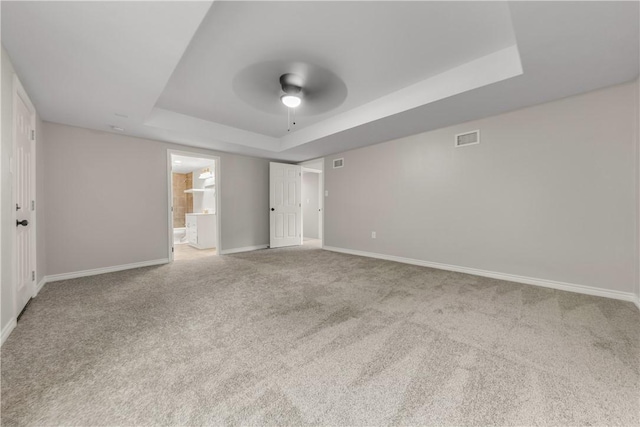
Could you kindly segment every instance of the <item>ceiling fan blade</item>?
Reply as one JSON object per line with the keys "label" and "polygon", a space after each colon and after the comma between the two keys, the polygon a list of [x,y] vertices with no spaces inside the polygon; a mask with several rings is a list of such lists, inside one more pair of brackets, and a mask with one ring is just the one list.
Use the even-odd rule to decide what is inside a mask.
{"label": "ceiling fan blade", "polygon": [[322,114],[338,107],[343,103],[347,95],[347,88],[343,81],[335,74],[324,68],[307,63],[287,61],[271,61],[254,64],[246,68],[236,75],[232,83],[233,90],[243,101],[257,109],[270,114],[280,115],[287,110],[280,100],[280,96],[284,93],[279,78],[287,73],[287,83],[301,87],[303,101],[300,107],[296,107],[296,113],[302,116]]}

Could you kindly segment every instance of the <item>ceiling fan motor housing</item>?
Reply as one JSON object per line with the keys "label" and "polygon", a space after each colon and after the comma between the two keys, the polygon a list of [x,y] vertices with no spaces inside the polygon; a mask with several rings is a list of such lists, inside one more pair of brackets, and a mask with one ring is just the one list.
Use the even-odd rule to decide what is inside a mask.
{"label": "ceiling fan motor housing", "polygon": [[283,92],[288,95],[301,95],[302,89],[301,87],[302,81],[301,77],[294,74],[288,73],[280,76],[280,82]]}

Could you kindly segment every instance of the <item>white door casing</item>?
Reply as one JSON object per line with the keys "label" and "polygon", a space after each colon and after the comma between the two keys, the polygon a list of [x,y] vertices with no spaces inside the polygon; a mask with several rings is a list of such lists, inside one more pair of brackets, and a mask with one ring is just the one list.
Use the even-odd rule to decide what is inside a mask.
{"label": "white door casing", "polygon": [[324,172],[321,172],[319,176],[319,191],[318,198],[319,196],[318,204],[319,208],[318,217],[318,235],[321,242],[321,248],[324,244],[323,236],[324,237],[323,229],[324,209]]}
{"label": "white door casing", "polygon": [[[305,167],[306,166],[302,165],[302,173],[314,173],[318,175],[318,209],[317,213],[318,217],[318,238],[320,241],[322,247],[323,233],[323,225],[324,185],[323,171],[317,169]],[[303,224],[302,229],[304,239],[304,209],[302,219]],[[304,199],[306,200],[308,196],[304,195]],[[303,189],[304,191],[304,184]]]}
{"label": "white door casing", "polygon": [[172,156],[176,155],[197,158],[211,159],[214,165],[215,183],[215,192],[216,232],[215,247],[218,248],[217,254],[221,254],[222,248],[222,214],[221,191],[221,157],[208,155],[196,152],[186,151],[171,149],[167,149],[167,173],[168,211],[168,256],[169,262],[174,262],[173,227],[173,211]]}
{"label": "white door casing", "polygon": [[20,313],[35,292],[35,191],[35,110],[19,82],[16,79],[14,94],[14,155],[15,161],[14,190],[14,206],[16,214],[15,253],[15,316]]}
{"label": "white door casing", "polygon": [[301,191],[301,166],[272,162],[270,164],[270,247],[273,248],[298,245],[302,245],[302,222]]}

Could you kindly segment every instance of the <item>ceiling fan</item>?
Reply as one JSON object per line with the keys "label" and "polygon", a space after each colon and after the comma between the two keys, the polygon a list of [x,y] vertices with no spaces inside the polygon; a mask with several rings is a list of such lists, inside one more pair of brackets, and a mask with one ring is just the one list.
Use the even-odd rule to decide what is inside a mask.
{"label": "ceiling fan", "polygon": [[290,73],[280,75],[279,79],[283,94],[280,98],[283,104],[289,108],[296,108],[301,104],[303,92],[302,91],[302,79],[300,76]]}
{"label": "ceiling fan", "polygon": [[289,114],[294,114],[298,117],[308,117],[328,112],[340,106],[345,100],[347,96],[347,87],[340,77],[325,68],[309,63],[296,61],[274,60],[251,65],[238,73],[234,79],[232,85],[234,92],[246,103],[266,113],[280,116],[284,113],[283,106],[287,108]]}

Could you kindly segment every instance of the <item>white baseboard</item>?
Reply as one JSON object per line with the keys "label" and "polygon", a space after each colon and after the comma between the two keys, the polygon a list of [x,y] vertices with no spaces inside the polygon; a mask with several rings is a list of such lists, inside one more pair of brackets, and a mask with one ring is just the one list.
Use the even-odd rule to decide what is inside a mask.
{"label": "white baseboard", "polygon": [[528,277],[464,267],[395,256],[327,246],[323,246],[325,250],[349,254],[392,261],[438,269],[458,272],[525,284],[540,286],[555,289],[584,294],[634,302],[640,310],[640,304],[636,295],[632,293],[617,291],[563,282]]}
{"label": "white baseboard", "polygon": [[13,330],[17,325],[17,322],[15,318],[12,318],[7,325],[6,324],[4,328],[2,328],[1,335],[1,340],[0,345],[4,344],[4,343],[9,336]]}
{"label": "white baseboard", "polygon": [[46,283],[70,279],[89,276],[126,270],[163,264],[165,264],[169,262],[168,258],[147,261],[120,265],[108,267],[59,274],[45,276],[44,281]]}
{"label": "white baseboard", "polygon": [[36,286],[35,292],[34,293],[34,297],[38,295],[42,288],[47,282],[47,278],[45,275]]}
{"label": "white baseboard", "polygon": [[252,246],[237,248],[222,250],[220,252],[221,255],[225,255],[230,254],[245,252],[263,249],[269,248],[268,247],[267,243],[263,245]]}
{"label": "white baseboard", "polygon": [[635,295],[634,298],[635,296],[634,302],[638,309],[639,311],[640,309],[640,296]]}

